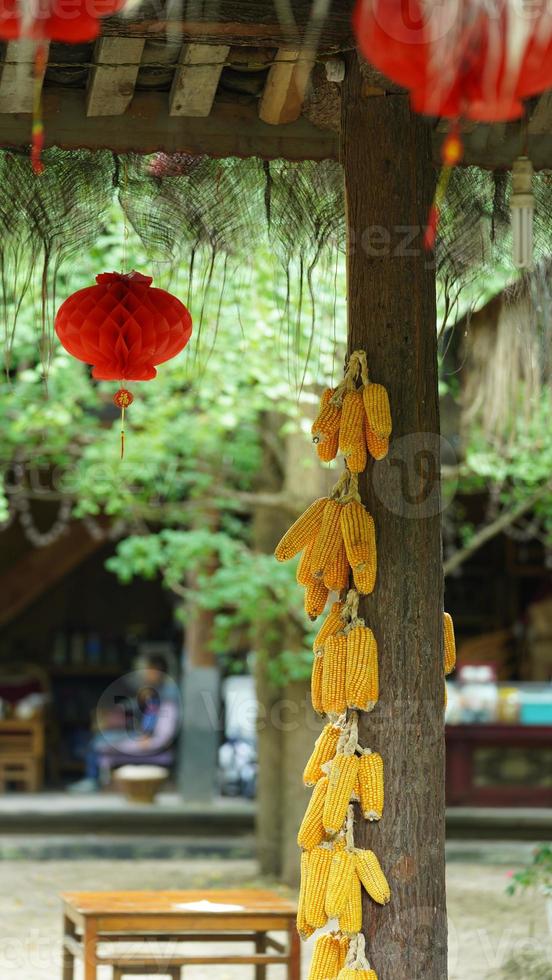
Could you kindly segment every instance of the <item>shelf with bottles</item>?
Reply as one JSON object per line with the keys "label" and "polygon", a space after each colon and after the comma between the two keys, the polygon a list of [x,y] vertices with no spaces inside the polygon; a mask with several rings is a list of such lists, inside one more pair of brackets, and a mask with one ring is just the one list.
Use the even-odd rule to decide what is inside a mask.
{"label": "shelf with bottles", "polygon": [[552,683],[522,682],[497,682],[495,671],[491,665],[466,665],[458,670],[453,681],[447,681],[447,705],[445,718],[447,725],[487,725],[548,726],[552,727]]}

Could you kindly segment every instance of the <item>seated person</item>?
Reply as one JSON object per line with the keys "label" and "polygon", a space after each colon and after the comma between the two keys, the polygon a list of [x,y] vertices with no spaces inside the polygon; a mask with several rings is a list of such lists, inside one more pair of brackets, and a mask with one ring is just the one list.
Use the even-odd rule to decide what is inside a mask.
{"label": "seated person", "polygon": [[[97,732],[93,737],[86,753],[85,778],[68,788],[70,792],[92,792],[109,782],[111,769],[128,764],[138,765],[146,764],[170,767],[174,759],[174,745],[180,722],[180,693],[177,685],[167,674],[167,664],[164,657],[155,655],[147,658],[136,675],[136,690],[133,696],[114,694],[114,704],[97,716]],[[114,713],[121,720],[121,709],[124,717],[123,727],[113,728]]]}

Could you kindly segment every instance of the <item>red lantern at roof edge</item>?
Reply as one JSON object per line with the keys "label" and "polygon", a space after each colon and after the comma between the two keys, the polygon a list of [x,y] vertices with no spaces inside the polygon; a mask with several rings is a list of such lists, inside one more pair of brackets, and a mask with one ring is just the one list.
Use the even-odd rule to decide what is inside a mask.
{"label": "red lantern at roof edge", "polygon": [[[181,301],[167,291],[151,286],[152,278],[136,272],[127,274],[105,273],[96,276],[96,285],[79,290],[67,298],[60,307],[55,318],[55,330],[62,345],[72,356],[93,366],[92,376],[97,380],[146,381],[156,377],[156,366],[174,357],[184,349],[192,334],[192,320],[188,310]],[[131,393],[123,387],[114,396],[115,403],[123,413],[133,400]],[[122,430],[122,453],[124,446],[124,434]]]}
{"label": "red lantern at roof edge", "polygon": [[552,14],[545,0],[496,0],[491,4],[478,0],[442,0],[436,3],[429,0],[357,0],[354,16],[354,25],[359,46],[365,58],[390,79],[410,90],[413,109],[420,113],[456,119],[462,117],[484,122],[511,121],[523,114],[522,100],[552,87]]}
{"label": "red lantern at roof edge", "polygon": [[117,13],[124,6],[125,0],[37,0],[2,0],[0,7],[0,38],[4,40],[16,40],[20,38],[27,38],[38,41],[50,40],[69,43],[79,43],[93,40],[99,34],[99,22],[101,18]]}

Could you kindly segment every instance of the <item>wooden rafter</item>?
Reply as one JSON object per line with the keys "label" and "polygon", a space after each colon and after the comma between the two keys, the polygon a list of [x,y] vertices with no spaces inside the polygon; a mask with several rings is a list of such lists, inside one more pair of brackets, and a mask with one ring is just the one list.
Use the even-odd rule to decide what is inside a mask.
{"label": "wooden rafter", "polygon": [[170,95],[170,105],[169,112],[171,116],[206,117],[211,112],[221,73],[230,49],[229,45],[183,44]]}
{"label": "wooden rafter", "polygon": [[86,100],[86,112],[88,116],[99,116],[122,115],[131,103],[145,43],[143,38],[109,37],[101,37],[96,44],[94,54],[95,65],[90,72]]}
{"label": "wooden rafter", "polygon": [[[34,86],[34,62],[36,46],[33,41],[25,40],[7,42],[4,63],[1,69],[0,84],[0,113],[31,113],[33,108]],[[39,80],[41,85],[44,76],[44,72]],[[48,44],[46,44],[46,58],[48,50]]]}
{"label": "wooden rafter", "polygon": [[280,47],[277,53],[276,59],[269,72],[259,109],[259,116],[264,122],[274,125],[292,122],[299,118],[314,63],[314,56],[298,48]]}

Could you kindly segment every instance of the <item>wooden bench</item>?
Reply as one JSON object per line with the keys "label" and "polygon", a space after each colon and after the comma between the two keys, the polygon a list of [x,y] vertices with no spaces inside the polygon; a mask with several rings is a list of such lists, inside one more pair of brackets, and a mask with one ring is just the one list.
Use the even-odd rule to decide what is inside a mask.
{"label": "wooden bench", "polygon": [[[256,980],[266,980],[268,965],[286,965],[288,980],[300,980],[300,942],[295,926],[296,906],[273,892],[257,890],[211,891],[82,892],[62,894],[64,911],[62,980],[73,980],[75,960],[80,958],[84,964],[84,980],[97,980],[97,968],[106,964],[113,968],[113,980],[122,980],[126,976],[154,974],[180,980],[187,965],[254,965]],[[232,953],[213,953],[212,943],[253,943],[254,952]],[[204,948],[201,953],[185,954],[185,943],[202,943]],[[170,945],[169,951],[159,952],[151,949],[151,943]],[[130,951],[117,952],[117,944],[133,945]],[[274,937],[273,932],[288,934],[285,943]],[[116,952],[103,950],[108,943]]]}

